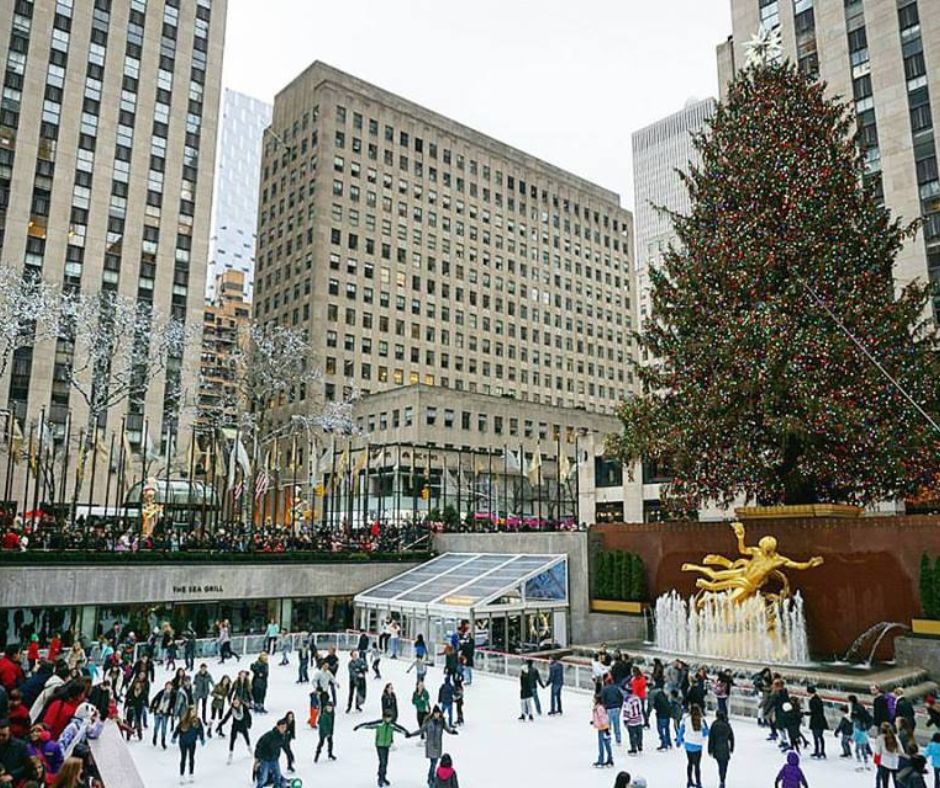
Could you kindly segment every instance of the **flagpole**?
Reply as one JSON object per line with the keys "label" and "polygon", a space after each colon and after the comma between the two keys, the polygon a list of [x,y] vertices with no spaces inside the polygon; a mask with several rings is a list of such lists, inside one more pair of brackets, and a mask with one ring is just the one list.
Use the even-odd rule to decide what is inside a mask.
{"label": "flagpole", "polygon": [[576,521],[576,528],[580,529],[581,522],[580,513],[580,498],[579,487],[580,465],[579,443],[577,431],[575,434],[575,502],[574,509]]}
{"label": "flagpole", "polygon": [[508,519],[509,515],[508,498],[509,477],[508,460],[508,446],[504,443],[503,452],[504,465],[503,488],[503,498],[504,524],[505,529],[508,530]]}
{"label": "flagpole", "polygon": [[115,436],[113,430],[111,434],[109,446],[108,461],[106,479],[106,488],[104,501],[105,509],[105,516],[107,519],[110,497],[111,476],[114,456],[114,442]]}
{"label": "flagpole", "polygon": [[524,445],[520,442],[520,452],[519,457],[520,469],[519,488],[520,492],[519,497],[519,516],[520,524],[525,515],[525,482],[527,479]]}
{"label": "flagpole", "polygon": [[99,423],[97,418],[95,418],[94,427],[92,449],[92,457],[91,478],[89,486],[88,499],[88,514],[86,517],[86,526],[87,526],[93,504],[93,499],[95,484],[95,480],[97,464],[98,444],[98,437]]}
{"label": "flagpole", "polygon": [[396,444],[397,448],[397,463],[394,470],[393,485],[393,493],[395,497],[396,504],[395,513],[395,523],[396,527],[400,526],[401,500],[402,487],[401,480],[401,441]]}
{"label": "flagpole", "polygon": [[291,537],[294,537],[295,532],[296,503],[295,499],[297,487],[297,443],[296,436],[292,436],[291,452],[292,480],[291,482],[290,499],[289,522]]}
{"label": "flagpole", "polygon": [[10,498],[10,489],[12,477],[11,470],[14,464],[13,453],[13,424],[15,417],[12,409],[8,409],[6,415],[7,451],[7,460],[4,481],[4,510],[6,510],[6,505]]}
{"label": "flagpole", "polygon": [[171,530],[174,529],[176,521],[175,516],[172,516],[170,508],[171,504],[171,465],[173,453],[173,432],[171,424],[167,424],[166,433],[166,457],[165,480],[163,509],[161,518],[164,526],[164,540],[168,540],[171,536]]}
{"label": "flagpole", "polygon": [[[364,525],[368,517],[369,491],[370,469],[370,447],[367,440],[365,447],[366,454],[365,457],[365,472],[360,495],[362,506],[362,521]],[[365,496],[361,495],[364,490]]]}
{"label": "flagpole", "polygon": [[331,469],[329,493],[328,497],[329,501],[329,515],[328,526],[331,533],[335,532],[334,522],[336,513],[337,501],[335,496],[337,487],[336,470],[336,456],[335,435],[332,440],[331,459]]}
{"label": "flagpole", "polygon": [[40,422],[36,455],[36,477],[34,482],[33,499],[33,504],[32,508],[34,513],[33,523],[35,524],[35,513],[39,508],[40,498],[41,476],[40,471],[44,446],[45,418],[45,406],[41,410]]}
{"label": "flagpole", "polygon": [[410,455],[411,459],[410,470],[410,483],[412,498],[412,515],[411,520],[413,528],[415,526],[417,517],[417,491],[415,483],[415,462],[416,446],[412,442],[410,445],[411,450]]}
{"label": "flagpole", "polygon": [[354,505],[352,496],[353,492],[353,474],[351,440],[348,436],[346,451],[347,460],[345,468],[343,469],[344,477],[344,485],[346,492],[344,511],[346,512],[346,527],[345,531],[351,535],[353,528]]}
{"label": "flagpole", "polygon": [[[209,484],[209,471],[213,461],[212,448],[213,448],[211,440],[206,449],[205,458],[203,468],[203,475],[200,527],[200,535],[205,537],[207,529],[207,496]],[[196,440],[196,429],[194,425],[193,432],[193,439]]]}
{"label": "flagpole", "polygon": [[458,530],[463,524],[461,501],[462,471],[462,449],[458,448],[457,486],[457,504],[458,526]]}
{"label": "flagpole", "polygon": [[194,506],[193,499],[194,496],[196,439],[197,434],[195,423],[190,427],[190,452],[187,485],[187,505],[190,511],[190,536],[195,528],[196,507]]}
{"label": "flagpole", "polygon": [[538,500],[537,529],[541,531],[542,523],[542,466],[541,457],[540,442],[537,442],[536,451],[538,454],[538,477],[538,492],[537,490]]}
{"label": "flagpole", "polygon": [[79,456],[76,464],[75,475],[71,500],[71,511],[70,522],[74,525],[76,521],[77,507],[79,491],[79,475],[82,471],[83,462],[81,455],[84,450],[85,432],[85,427],[80,429],[78,445],[79,447]]}
{"label": "flagpole", "polygon": [[118,458],[117,464],[115,470],[116,475],[115,486],[115,515],[117,516],[123,482],[123,468],[125,460],[125,433],[126,419],[122,415],[121,422],[121,435],[119,443]]}

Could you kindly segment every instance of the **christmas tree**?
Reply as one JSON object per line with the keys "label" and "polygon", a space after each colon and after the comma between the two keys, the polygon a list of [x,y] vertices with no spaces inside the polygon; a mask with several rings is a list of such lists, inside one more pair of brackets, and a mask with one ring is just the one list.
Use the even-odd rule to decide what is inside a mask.
{"label": "christmas tree", "polygon": [[[668,464],[675,475],[666,496],[675,507],[693,508],[708,500],[726,504],[739,495],[759,504],[849,502],[861,504],[913,494],[933,479],[940,459],[940,434],[918,409],[938,413],[937,333],[925,313],[929,288],[914,282],[895,294],[891,264],[906,239],[918,229],[891,218],[864,184],[864,158],[856,142],[854,114],[848,104],[824,96],[824,86],[787,63],[757,62],[740,72],[705,132],[694,139],[699,163],[682,176],[693,203],[689,216],[672,215],[677,241],[651,276],[652,316],[637,341],[656,361],[638,370],[644,393],[622,405],[623,434],[611,440],[609,450],[628,463],[646,457]],[[867,358],[853,338],[883,367]],[[892,377],[916,405],[887,378]]]}

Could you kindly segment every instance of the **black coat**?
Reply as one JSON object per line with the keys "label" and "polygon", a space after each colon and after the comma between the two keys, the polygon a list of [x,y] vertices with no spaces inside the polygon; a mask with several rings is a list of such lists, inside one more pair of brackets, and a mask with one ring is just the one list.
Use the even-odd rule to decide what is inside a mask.
{"label": "black coat", "polygon": [[908,698],[903,696],[898,698],[895,709],[895,717],[898,718],[898,717],[906,719],[911,725],[911,729],[913,730],[915,726],[915,716],[913,706]]}
{"label": "black coat", "polygon": [[881,724],[885,722],[891,723],[889,710],[886,697],[882,694],[878,694],[873,701],[872,708],[873,726],[880,728]]}
{"label": "black coat", "polygon": [[704,713],[705,709],[705,691],[703,686],[695,682],[689,689],[687,695],[687,702],[689,709],[694,705],[699,706]]}
{"label": "black coat", "polygon": [[818,695],[814,694],[810,697],[809,706],[809,729],[815,731],[822,731],[829,730],[828,722],[825,715],[823,702]]}
{"label": "black coat", "polygon": [[728,721],[716,720],[709,729],[708,734],[708,751],[711,756],[720,760],[729,760],[734,749],[734,736],[733,731]]}

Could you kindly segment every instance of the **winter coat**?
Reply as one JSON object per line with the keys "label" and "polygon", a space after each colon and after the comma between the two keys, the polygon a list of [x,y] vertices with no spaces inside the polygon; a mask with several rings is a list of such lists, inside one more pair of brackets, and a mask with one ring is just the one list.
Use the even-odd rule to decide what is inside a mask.
{"label": "winter coat", "polygon": [[615,709],[619,710],[623,706],[624,700],[624,695],[621,689],[616,684],[606,684],[601,691],[601,702],[607,710]]}
{"label": "winter coat", "polygon": [[799,765],[799,755],[795,752],[789,752],[787,756],[787,762],[781,769],[776,778],[775,785],[781,788],[800,788],[807,785],[806,779]]}
{"label": "winter coat", "polygon": [[252,664],[250,668],[253,675],[252,680],[252,686],[254,691],[258,692],[262,692],[266,691],[267,687],[269,671],[269,667],[266,663],[259,660]]}
{"label": "winter coat", "polygon": [[444,732],[453,735],[457,735],[457,730],[447,725],[446,721],[442,718],[439,720],[432,715],[428,716],[419,730],[425,734],[425,754],[427,758],[432,758],[439,759],[443,753],[442,741]]}
{"label": "winter coat", "polygon": [[527,699],[531,699],[533,695],[531,678],[528,676],[529,672],[527,667],[523,667],[520,673],[520,699],[524,700]]}
{"label": "winter coat", "polygon": [[900,745],[896,750],[892,751],[887,749],[883,736],[878,736],[873,745],[873,752],[880,756],[880,764],[887,769],[896,771],[899,767],[900,751]]}
{"label": "winter coat", "polygon": [[[624,703],[623,708],[623,718],[624,722],[628,727],[633,726],[642,726],[644,723],[643,702],[637,695],[631,694]],[[610,711],[611,714],[616,713],[615,709]]]}
{"label": "winter coat", "polygon": [[633,677],[630,681],[632,693],[642,700],[646,698],[647,690],[647,680],[646,676],[642,674]]}
{"label": "winter coat", "polygon": [[211,709],[221,711],[224,707],[225,702],[226,702],[231,691],[231,686],[227,687],[220,683],[213,688],[211,695],[212,699],[211,704]]}
{"label": "winter coat", "polygon": [[358,730],[361,728],[371,729],[375,730],[375,746],[381,748],[390,748],[394,741],[394,733],[397,732],[407,735],[408,731],[397,723],[387,722],[383,719],[359,724],[353,730]]}
{"label": "winter coat", "polygon": [[709,727],[703,718],[699,730],[695,730],[690,720],[684,720],[680,725],[677,737],[677,745],[682,746],[688,751],[694,752],[702,750],[709,736]]}
{"label": "winter coat", "polygon": [[230,718],[232,722],[232,730],[238,732],[247,731],[251,728],[252,722],[251,714],[247,705],[243,705],[237,709],[232,705],[226,714],[221,720],[219,724],[220,729]]}
{"label": "winter coat", "polygon": [[151,700],[149,708],[152,713],[165,716],[171,713],[174,706],[174,702],[173,691],[162,689]]}
{"label": "winter coat", "polygon": [[204,673],[197,671],[193,678],[193,698],[197,701],[209,697],[211,690],[215,683],[214,679],[208,672]]}
{"label": "winter coat", "polygon": [[428,690],[424,689],[420,691],[415,690],[412,697],[412,703],[415,707],[417,712],[427,713],[430,708],[430,699]]}
{"label": "winter coat", "polygon": [[361,633],[358,640],[357,650],[360,654],[364,654],[369,648],[369,636],[365,633]]}
{"label": "winter coat", "polygon": [[32,707],[48,682],[52,676],[52,669],[50,665],[40,666],[34,674],[28,678],[20,688],[23,702],[30,710],[30,717],[33,719]]}
{"label": "winter coat", "polygon": [[14,778],[14,784],[26,776],[28,765],[28,751],[27,746],[22,740],[12,737],[0,745],[0,765],[6,773]]}
{"label": "winter coat", "polygon": [[237,697],[244,703],[250,703],[252,691],[251,680],[249,677],[244,679],[236,679],[232,686],[231,697],[233,698]]}
{"label": "winter coat", "polygon": [[176,718],[181,719],[185,714],[189,706],[193,705],[192,690],[184,686],[179,688],[176,692],[174,698],[173,713]]}
{"label": "winter coat", "polygon": [[809,729],[815,731],[824,731],[829,729],[829,725],[825,715],[823,700],[818,695],[814,694],[810,697],[809,706]]}
{"label": "winter coat", "polygon": [[384,717],[386,713],[390,713],[393,721],[397,721],[398,713],[397,697],[392,693],[385,693],[383,692],[381,696],[381,705],[383,716]]}
{"label": "winter coat", "polygon": [[605,731],[609,730],[609,719],[607,711],[601,703],[596,703],[593,708],[591,722],[596,731]]}
{"label": "winter coat", "polygon": [[459,788],[456,771],[451,767],[439,766],[435,773],[434,788]]}
{"label": "winter coat", "polygon": [[52,702],[43,718],[43,721],[49,731],[53,739],[58,739],[62,732],[74,715],[76,709],[80,706],[84,699],[82,694],[72,699],[59,699]]}
{"label": "winter coat", "polygon": [[564,667],[561,662],[555,661],[550,664],[548,674],[548,682],[552,687],[557,689],[562,687],[564,684]]}
{"label": "winter coat", "polygon": [[900,718],[906,719],[911,725],[912,731],[915,724],[915,717],[913,705],[907,697],[902,696],[897,701],[895,708],[895,719]]}
{"label": "winter coat", "polygon": [[734,736],[733,731],[729,723],[723,720],[716,720],[711,727],[707,739],[708,743],[707,746],[709,755],[718,760],[728,760],[734,750]]}
{"label": "winter coat", "polygon": [[438,699],[438,703],[444,706],[451,705],[454,700],[454,687],[449,681],[445,681],[439,689]]}
{"label": "winter coat", "polygon": [[882,693],[875,697],[872,704],[872,711],[873,725],[880,730],[882,722],[891,722],[891,717],[886,696]]}
{"label": "winter coat", "polygon": [[331,736],[333,734],[335,719],[335,711],[328,712],[325,707],[321,707],[317,723],[318,731],[321,737]]}
{"label": "winter coat", "polygon": [[359,657],[348,662],[348,670],[350,681],[354,683],[368,672],[368,667],[364,659]]}
{"label": "winter coat", "polygon": [[260,737],[255,746],[254,755],[255,759],[263,762],[278,761],[284,744],[284,737],[276,728],[272,728]]}
{"label": "winter coat", "polygon": [[25,675],[21,665],[5,655],[0,658],[0,684],[9,692],[15,689],[25,681]]}
{"label": "winter coat", "polygon": [[48,774],[51,775],[56,775],[64,762],[64,753],[60,744],[56,741],[52,739],[49,731],[43,731],[38,742],[34,742],[30,741],[27,746],[28,754],[32,757],[38,757],[43,763]]}
{"label": "winter coat", "polygon": [[205,743],[205,735],[201,721],[196,720],[194,724],[184,731],[178,725],[172,736],[172,741],[179,740],[180,748],[193,745],[199,740]]}
{"label": "winter coat", "polygon": [[664,690],[658,690],[653,692],[652,697],[652,703],[653,709],[656,714],[657,718],[667,719],[672,716],[672,708],[668,696]]}

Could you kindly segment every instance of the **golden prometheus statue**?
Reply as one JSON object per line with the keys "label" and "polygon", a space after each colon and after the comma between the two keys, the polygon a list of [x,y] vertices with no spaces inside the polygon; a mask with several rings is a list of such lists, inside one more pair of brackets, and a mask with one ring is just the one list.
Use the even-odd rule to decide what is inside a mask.
{"label": "golden prometheus statue", "polygon": [[[737,538],[739,552],[743,557],[733,561],[723,556],[711,554],[702,559],[704,566],[690,563],[683,564],[682,571],[697,572],[704,575],[696,580],[696,587],[706,592],[730,592],[730,600],[737,605],[759,594],[769,601],[775,601],[788,597],[790,592],[788,579],[781,569],[805,570],[823,565],[823,557],[815,556],[804,562],[795,561],[777,552],[777,539],[772,536],[762,537],[755,548],[745,545],[745,526],[739,522],[733,522],[732,527]],[[781,591],[772,594],[762,593],[763,588],[772,577],[782,582]],[[710,568],[713,566],[723,567],[719,569]]]}
{"label": "golden prometheus statue", "polygon": [[151,478],[145,482],[142,491],[141,516],[142,520],[141,531],[142,538],[149,538],[153,532],[157,522],[163,511],[163,506],[156,504],[157,484],[155,479]]}

